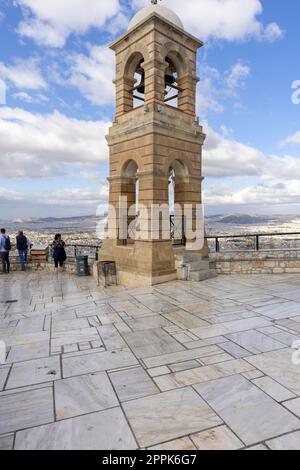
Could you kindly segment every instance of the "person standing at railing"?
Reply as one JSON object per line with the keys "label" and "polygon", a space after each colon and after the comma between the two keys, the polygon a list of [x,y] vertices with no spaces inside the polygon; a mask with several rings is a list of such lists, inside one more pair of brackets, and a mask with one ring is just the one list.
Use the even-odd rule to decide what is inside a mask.
{"label": "person standing at railing", "polygon": [[0,239],[0,257],[1,257],[3,273],[9,274],[10,268],[9,253],[11,249],[11,244],[10,239],[8,235],[6,235],[6,231],[3,227],[1,230]]}
{"label": "person standing at railing", "polygon": [[62,239],[61,234],[56,234],[54,240],[52,244],[53,256],[55,267],[57,270],[57,276],[58,274],[59,266],[62,272],[63,270],[63,265],[67,258],[65,248],[65,243]]}
{"label": "person standing at railing", "polygon": [[23,231],[19,231],[17,236],[16,239],[16,244],[19,255],[20,263],[22,271],[26,271],[27,252],[28,250],[28,241],[26,237],[24,235]]}

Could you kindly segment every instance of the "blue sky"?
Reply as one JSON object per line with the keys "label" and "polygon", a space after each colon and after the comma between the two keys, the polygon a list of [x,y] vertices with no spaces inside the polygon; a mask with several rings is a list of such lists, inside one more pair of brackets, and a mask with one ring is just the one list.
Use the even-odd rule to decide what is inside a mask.
{"label": "blue sky", "polygon": [[[61,216],[91,214],[105,210],[107,198],[108,154],[105,136],[114,114],[114,88],[112,82],[114,70],[114,55],[106,46],[126,29],[130,18],[151,0],[0,0],[0,89],[0,172],[0,219],[41,216]],[[207,213],[247,212],[300,214],[300,104],[292,103],[293,83],[300,88],[299,31],[300,3],[295,0],[188,0],[166,0],[161,3],[174,10],[181,18],[186,30],[203,40],[205,44],[198,56],[198,112],[208,137],[204,149],[205,202]],[[6,90],[6,101],[3,94],[4,85]]]}

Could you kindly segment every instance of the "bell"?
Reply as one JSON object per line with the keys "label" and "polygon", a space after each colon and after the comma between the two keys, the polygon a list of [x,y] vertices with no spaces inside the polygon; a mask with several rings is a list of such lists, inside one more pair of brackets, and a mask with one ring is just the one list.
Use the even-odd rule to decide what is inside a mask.
{"label": "bell", "polygon": [[167,70],[167,73],[165,75],[165,87],[167,88],[168,86],[172,86],[176,81],[175,77],[169,72]]}
{"label": "bell", "polygon": [[145,74],[144,71],[141,75],[141,81],[137,88],[137,92],[141,94],[144,94],[145,92]]}

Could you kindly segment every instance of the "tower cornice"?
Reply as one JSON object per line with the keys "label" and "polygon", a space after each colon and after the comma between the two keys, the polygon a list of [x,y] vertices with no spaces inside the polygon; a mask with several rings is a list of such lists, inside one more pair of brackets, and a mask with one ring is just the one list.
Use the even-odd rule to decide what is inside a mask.
{"label": "tower cornice", "polygon": [[201,48],[204,44],[204,43],[193,35],[178,27],[171,22],[161,16],[156,12],[152,12],[146,19],[142,21],[125,33],[118,38],[109,45],[110,49],[114,50],[123,42],[128,40],[132,35],[143,27],[152,23],[158,22],[164,25],[168,25],[170,30],[174,31],[182,37],[186,38],[193,42],[197,48]]}

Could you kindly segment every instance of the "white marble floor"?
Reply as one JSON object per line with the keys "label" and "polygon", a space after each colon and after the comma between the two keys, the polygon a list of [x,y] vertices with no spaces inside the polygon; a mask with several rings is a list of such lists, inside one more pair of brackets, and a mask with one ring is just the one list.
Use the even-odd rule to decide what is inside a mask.
{"label": "white marble floor", "polygon": [[62,273],[57,279],[52,273],[29,273],[0,274],[0,339],[6,343],[6,363],[0,366],[0,449],[133,449],[144,448],[165,450],[248,449],[300,449],[300,369],[294,347],[300,347],[300,275],[223,276],[199,283],[177,281],[150,288],[128,290],[120,287],[97,288],[92,278],[80,278]]}

